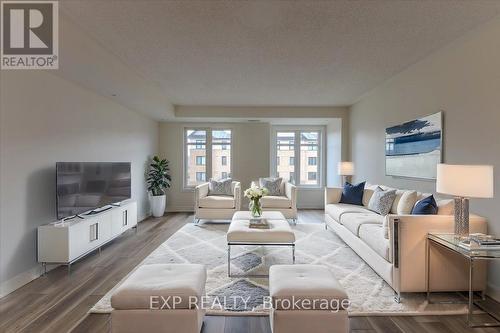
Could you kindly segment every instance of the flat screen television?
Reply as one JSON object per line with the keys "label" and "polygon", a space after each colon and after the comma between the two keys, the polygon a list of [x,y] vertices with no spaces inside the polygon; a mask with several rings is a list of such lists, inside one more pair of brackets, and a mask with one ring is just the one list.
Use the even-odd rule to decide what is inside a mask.
{"label": "flat screen television", "polygon": [[56,162],[57,212],[57,218],[60,219],[92,211],[99,208],[123,201],[131,197],[131,162]]}

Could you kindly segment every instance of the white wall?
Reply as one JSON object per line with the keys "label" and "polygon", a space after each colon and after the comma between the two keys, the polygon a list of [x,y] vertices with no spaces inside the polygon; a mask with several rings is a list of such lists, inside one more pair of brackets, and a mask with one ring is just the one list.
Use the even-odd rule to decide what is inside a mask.
{"label": "white wall", "polygon": [[[500,237],[500,140],[498,134],[500,130],[500,19],[496,19],[477,29],[407,69],[370,93],[351,108],[350,129],[352,157],[356,165],[357,179],[406,188],[413,188],[425,191],[435,191],[435,182],[412,180],[384,176],[384,129],[389,126],[442,110],[444,111],[444,159],[445,163],[470,164],[493,164],[495,168],[495,186],[496,198],[492,200],[472,200],[471,211],[489,218],[489,232]],[[495,264],[489,272],[490,294],[495,294],[500,300],[500,265]]]}
{"label": "white wall", "polygon": [[139,220],[149,215],[144,179],[145,166],[149,156],[158,153],[158,123],[124,107],[109,99],[98,95],[48,72],[34,70],[33,71],[1,71],[0,86],[0,267],[1,296],[36,277],[40,271],[36,259],[36,227],[55,220],[55,162],[60,161],[132,161],[132,196],[138,203]]}

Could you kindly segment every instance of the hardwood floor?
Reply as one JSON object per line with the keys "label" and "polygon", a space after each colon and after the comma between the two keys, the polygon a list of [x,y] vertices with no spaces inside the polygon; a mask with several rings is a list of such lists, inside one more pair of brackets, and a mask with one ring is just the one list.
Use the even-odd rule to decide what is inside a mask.
{"label": "hardwood floor", "polygon": [[[74,264],[71,275],[68,275],[65,267],[59,267],[0,300],[0,332],[82,332],[89,333],[110,332],[110,316],[106,314],[87,314],[88,310],[109,290],[148,255],[186,223],[192,222],[192,215],[184,213],[168,214],[160,219],[149,219],[139,224],[137,233],[129,231],[103,248],[101,256],[97,252]],[[393,316],[391,317],[351,317],[351,333],[391,333],[451,332],[462,333],[470,332],[483,333],[500,332],[499,328],[468,329],[465,316]],[[270,333],[268,317],[240,317],[206,316],[202,333]],[[323,221],[322,211],[305,210],[299,212],[299,223],[319,223]],[[493,311],[500,313],[500,304],[488,299],[488,304]]]}

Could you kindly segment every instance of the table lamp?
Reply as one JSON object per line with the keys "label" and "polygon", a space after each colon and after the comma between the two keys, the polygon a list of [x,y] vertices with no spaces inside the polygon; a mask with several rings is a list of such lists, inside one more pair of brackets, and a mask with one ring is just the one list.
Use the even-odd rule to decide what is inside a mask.
{"label": "table lamp", "polygon": [[493,165],[460,165],[438,164],[437,169],[437,173],[436,192],[455,196],[454,203],[455,207],[454,210],[455,220],[454,229],[455,235],[461,238],[467,238],[469,235],[469,198],[493,198],[494,192]]}
{"label": "table lamp", "polygon": [[338,175],[342,176],[343,183],[345,183],[347,181],[347,177],[350,176],[354,175],[354,166],[353,162],[342,161],[344,162],[338,162]]}

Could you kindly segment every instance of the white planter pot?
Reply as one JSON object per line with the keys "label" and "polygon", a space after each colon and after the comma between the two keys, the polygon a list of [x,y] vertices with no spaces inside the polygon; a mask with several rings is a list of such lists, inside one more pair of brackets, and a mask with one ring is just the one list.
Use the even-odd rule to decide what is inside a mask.
{"label": "white planter pot", "polygon": [[156,196],[154,196],[150,195],[150,204],[152,212],[153,217],[161,217],[163,216],[165,212],[166,202],[166,195]]}

